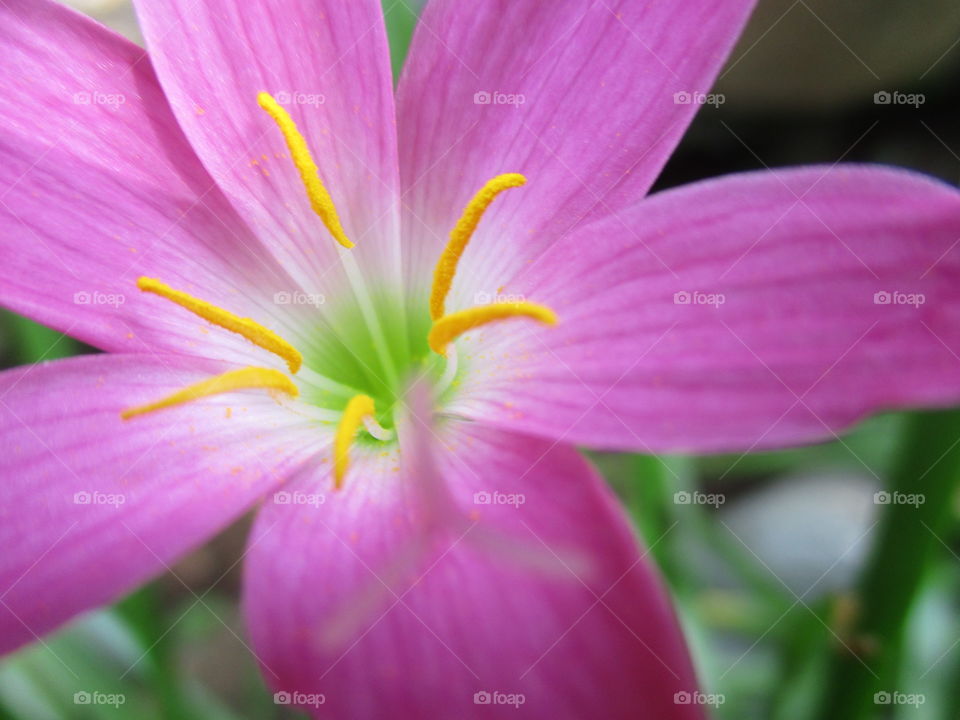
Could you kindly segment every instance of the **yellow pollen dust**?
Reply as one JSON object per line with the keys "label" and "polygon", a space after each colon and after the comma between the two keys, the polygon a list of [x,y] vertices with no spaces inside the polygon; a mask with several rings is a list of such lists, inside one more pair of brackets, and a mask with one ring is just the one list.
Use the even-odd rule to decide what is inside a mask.
{"label": "yellow pollen dust", "polygon": [[439,259],[435,268],[430,298],[430,307],[431,317],[435,322],[445,314],[445,301],[450,289],[460,258],[486,211],[499,194],[508,189],[523,186],[527,180],[522,174],[510,173],[496,176],[487,182],[466,207],[456,225],[450,234],[450,238]]}
{"label": "yellow pollen dust", "polygon": [[361,394],[352,397],[348,403],[340,420],[334,439],[334,485],[336,490],[342,489],[343,481],[349,466],[349,450],[356,434],[365,417],[374,415],[375,410],[373,399],[366,395]]}
{"label": "yellow pollen dust", "polygon": [[428,335],[428,342],[431,349],[441,355],[445,355],[447,345],[458,337],[471,329],[501,320],[519,317],[523,317],[535,320],[547,325],[555,325],[558,321],[557,315],[549,307],[529,302],[509,302],[473,307],[446,315],[435,321]]}
{"label": "yellow pollen dust", "polygon": [[271,116],[284,136],[291,158],[299,173],[312,207],[337,242],[347,249],[354,247],[354,243],[348,239],[342,226],[332,199],[319,176],[319,170],[312,157],[306,141],[287,111],[269,94],[269,93],[260,92],[257,97],[259,106]]}
{"label": "yellow pollen dust", "polygon": [[125,420],[162,409],[171,407],[209,396],[245,389],[264,389],[281,391],[295,397],[299,394],[299,390],[292,380],[278,370],[258,367],[249,367],[227,372],[184,388],[158,401],[124,410],[120,417]]}
{"label": "yellow pollen dust", "polygon": [[244,337],[256,345],[279,356],[286,361],[291,373],[296,373],[302,365],[302,355],[291,344],[273,332],[249,318],[243,318],[181,291],[176,290],[154,278],[140,277],[137,282],[138,289],[152,293],[171,301],[204,319],[214,324]]}

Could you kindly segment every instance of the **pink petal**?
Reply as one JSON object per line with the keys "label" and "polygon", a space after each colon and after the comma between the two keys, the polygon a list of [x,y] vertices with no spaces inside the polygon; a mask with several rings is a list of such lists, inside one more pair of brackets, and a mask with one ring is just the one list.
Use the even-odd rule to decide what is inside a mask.
{"label": "pink petal", "polygon": [[347,234],[358,246],[355,252],[362,268],[385,260],[383,256],[398,251],[395,216],[398,181],[395,116],[390,62],[381,6],[377,0],[293,0],[237,3],[233,0],[147,0],[136,5],[151,56],[178,119],[204,163],[241,214],[305,286],[322,281],[329,289],[339,277],[335,271],[323,277],[338,261],[337,244],[310,206],[302,182],[275,122],[257,105],[258,92],[269,92],[288,110],[308,143],[320,175],[334,201]]}
{"label": "pink petal", "polygon": [[[209,326],[166,302],[142,295],[134,285],[139,275],[156,276],[174,286],[222,303],[234,312],[266,321],[274,288],[289,290],[291,285],[237,217],[199,163],[173,117],[142,49],[57,3],[41,0],[0,2],[0,123],[0,303],[99,347],[115,351],[142,352],[145,346],[202,354],[206,349],[193,349]],[[247,342],[216,330],[214,336],[243,353]]]}
{"label": "pink petal", "polygon": [[828,439],[868,414],[883,409],[956,403],[960,396],[960,194],[951,187],[916,174],[878,167],[845,166],[750,173],[713,180],[658,194],[621,213],[576,230],[539,257],[531,252],[527,269],[506,283],[505,290],[554,307],[562,321],[556,328],[540,329],[518,322],[476,334],[460,348],[468,371],[461,402],[449,409],[502,426],[596,446],[650,450],[738,450]]}
{"label": "pink petal", "polygon": [[[523,694],[522,717],[565,718],[636,718],[702,718],[698,707],[674,703],[674,693],[695,690],[694,676],[672,608],[655,573],[640,554],[625,517],[596,473],[570,447],[464,424],[433,431],[416,421],[402,429],[402,455],[365,454],[350,474],[344,491],[332,493],[323,474],[303,477],[295,486],[301,494],[282,495],[259,514],[250,542],[244,592],[250,632],[266,678],[289,700],[323,716],[353,718],[514,717],[515,706],[475,704],[475,693]],[[481,504],[482,493],[514,494],[514,504]]]}
{"label": "pink petal", "polygon": [[76,614],[115,599],[168,566],[175,559],[229,523],[289,472],[311,447],[309,427],[262,392],[232,393],[123,422],[118,415],[123,408],[153,400],[208,375],[200,369],[187,367],[173,356],[141,357],[104,354],[0,372],[0,430],[5,451],[0,456],[0,649],[5,652],[44,634]]}
{"label": "pink petal", "polygon": [[418,238],[408,265],[419,279],[433,266],[448,233],[471,195],[493,176],[509,172],[525,173],[530,184],[499,199],[481,226],[474,244],[496,244],[498,253],[473,264],[474,272],[493,283],[516,267],[521,252],[538,252],[584,216],[602,217],[645,195],[700,105],[674,101],[677,93],[707,93],[753,6],[753,0],[689,0],[683,3],[579,0],[488,2],[433,0],[423,14],[398,91],[402,183],[405,207],[404,236]]}

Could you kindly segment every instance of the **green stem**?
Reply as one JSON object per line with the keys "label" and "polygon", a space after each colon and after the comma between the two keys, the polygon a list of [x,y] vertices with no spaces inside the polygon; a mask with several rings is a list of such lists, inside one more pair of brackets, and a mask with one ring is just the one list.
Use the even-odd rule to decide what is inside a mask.
{"label": "green stem", "polygon": [[597,455],[593,458],[601,467],[605,476],[621,497],[634,525],[653,560],[663,573],[675,592],[683,589],[682,565],[676,563],[673,550],[673,533],[676,523],[672,517],[672,482],[668,475],[666,460],[652,455]]}
{"label": "green stem", "polygon": [[629,458],[630,477],[623,487],[627,506],[643,536],[647,547],[652,547],[652,553],[662,566],[667,560],[664,551],[664,546],[658,542],[669,527],[668,513],[671,484],[666,472],[663,460],[653,455],[634,455]]}
{"label": "green stem", "polygon": [[118,613],[127,623],[144,648],[148,648],[146,656],[139,661],[145,665],[143,671],[150,679],[151,684],[165,717],[189,719],[195,715],[188,711],[187,704],[183,697],[176,669],[176,660],[171,639],[163,637],[167,623],[157,585],[153,583],[139,589],[122,600],[115,606]]}
{"label": "green stem", "polygon": [[858,615],[846,645],[857,650],[858,656],[842,646],[837,649],[827,676],[828,680],[817,718],[824,720],[862,720],[875,717],[878,709],[873,699],[876,692],[910,692],[897,686],[904,642],[904,628],[925,573],[940,545],[939,537],[949,522],[953,497],[960,474],[960,409],[920,414],[911,417],[906,429],[906,444],[891,478],[888,493],[901,493],[898,499],[902,501],[912,495],[924,497],[921,505],[896,502],[884,505],[872,556],[861,580],[858,592]]}
{"label": "green stem", "polygon": [[[719,527],[716,518],[703,507],[695,505],[677,505],[674,492],[687,485],[682,480],[672,477],[675,473],[668,468],[668,458],[637,454],[628,457],[627,473],[610,473],[611,481],[616,484],[633,519],[652,555],[675,591],[689,591],[702,588],[702,582],[691,569],[687,558],[681,556],[679,548],[685,546],[677,537],[684,534],[713,549],[745,585],[779,614],[789,607],[791,599],[778,583],[746,553],[742,545],[724,528]],[[624,480],[616,480],[622,475],[629,476]]]}

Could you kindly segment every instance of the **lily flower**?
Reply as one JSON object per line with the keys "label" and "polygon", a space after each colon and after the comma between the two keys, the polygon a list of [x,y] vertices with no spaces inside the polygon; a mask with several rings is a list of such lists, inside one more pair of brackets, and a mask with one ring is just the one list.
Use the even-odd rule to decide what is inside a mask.
{"label": "lily flower", "polygon": [[0,302],[106,352],[0,373],[0,650],[9,651],[132,589],[262,501],[244,559],[244,606],[252,647],[279,702],[335,717],[544,717],[702,718],[692,665],[667,596],[612,495],[574,446],[636,451],[742,451],[822,440],[878,409],[954,403],[960,395],[960,195],[944,183],[892,168],[841,165],[746,173],[646,196],[714,80],[752,8],[751,0],[429,2],[397,90],[393,90],[382,13],[377,0],[144,0],[137,4],[148,52],[49,0],[0,2],[0,150]]}

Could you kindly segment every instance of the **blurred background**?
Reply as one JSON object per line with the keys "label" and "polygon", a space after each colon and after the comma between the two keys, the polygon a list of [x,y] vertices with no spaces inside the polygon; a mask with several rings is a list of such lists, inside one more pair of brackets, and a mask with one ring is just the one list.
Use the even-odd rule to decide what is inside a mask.
{"label": "blurred background", "polygon": [[[955,491],[960,470],[960,418],[952,411],[928,414],[892,414],[871,419],[836,442],[798,450],[729,456],[592,456],[624,501],[676,599],[714,716],[723,720],[818,718],[960,718],[960,498]],[[903,0],[832,2],[825,0],[760,0],[758,9],[715,89],[723,104],[705,105],[654,189],[737,171],[804,163],[883,162],[920,170],[956,184],[960,181],[960,4],[953,0]],[[239,565],[248,523],[241,521],[151,584],[110,608],[87,615],[53,636],[0,662],[0,719],[115,718],[239,719],[300,717],[274,704],[246,647],[238,609]],[[3,312],[0,316],[0,368],[93,351],[16,315]],[[402,64],[422,1],[384,0],[396,71]],[[128,0],[69,0],[71,4],[138,42],[142,42]],[[126,695],[123,707],[74,705],[73,692],[92,687]],[[914,95],[912,103],[885,102],[883,93]],[[915,496],[914,503],[890,503],[894,492]]]}

